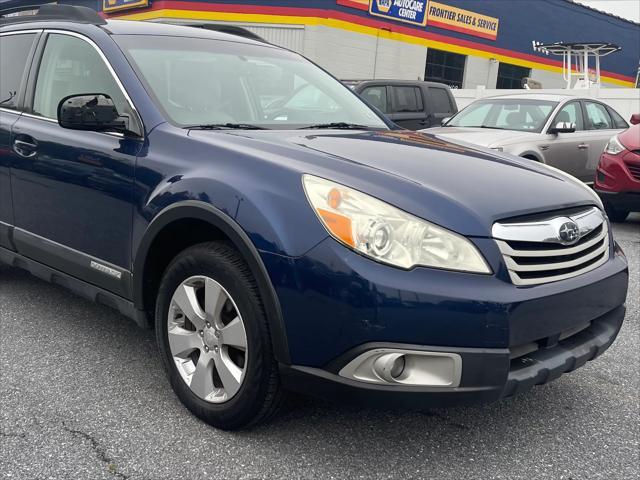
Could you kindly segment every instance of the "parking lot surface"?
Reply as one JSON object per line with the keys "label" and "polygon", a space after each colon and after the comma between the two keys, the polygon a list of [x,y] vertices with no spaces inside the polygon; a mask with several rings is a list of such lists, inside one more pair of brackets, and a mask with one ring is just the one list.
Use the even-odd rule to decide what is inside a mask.
{"label": "parking lot surface", "polygon": [[18,270],[0,266],[0,477],[10,479],[330,479],[425,478],[444,479],[627,479],[639,477],[640,453],[640,215],[634,215],[627,223],[614,226],[615,236],[629,258],[631,273],[627,319],[615,344],[603,356],[561,379],[509,400],[490,405],[416,412],[372,410],[296,398],[286,411],[269,424],[247,432],[231,433],[214,430],[191,415],[177,400],[166,381],[157,355],[153,331],[140,331],[134,324],[106,307],[95,305]]}

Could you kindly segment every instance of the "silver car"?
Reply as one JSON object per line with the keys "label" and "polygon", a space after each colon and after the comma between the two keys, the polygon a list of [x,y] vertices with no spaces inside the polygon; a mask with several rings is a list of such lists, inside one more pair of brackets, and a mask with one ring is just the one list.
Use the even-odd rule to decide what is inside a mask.
{"label": "silver car", "polygon": [[570,96],[543,94],[516,94],[486,98],[474,102],[459,112],[440,127],[421,130],[451,140],[476,144],[551,165],[568,173],[587,183],[592,183],[600,156],[611,137],[629,127],[628,123],[611,107],[593,99]]}

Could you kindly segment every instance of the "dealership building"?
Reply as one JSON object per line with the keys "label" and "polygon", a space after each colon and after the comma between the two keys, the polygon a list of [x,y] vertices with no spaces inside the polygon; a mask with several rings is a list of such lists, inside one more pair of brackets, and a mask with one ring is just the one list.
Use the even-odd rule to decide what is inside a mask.
{"label": "dealership building", "polygon": [[523,78],[528,77],[541,83],[543,88],[563,88],[562,58],[535,50],[534,44],[560,42],[596,42],[617,44],[621,50],[603,58],[601,64],[602,85],[609,87],[633,87],[637,85],[640,56],[640,25],[568,0],[250,0],[242,2],[219,0],[61,0],[57,3],[91,6],[104,12],[108,17],[187,24],[211,23],[243,26],[270,42],[301,53],[342,79],[364,79],[385,78],[439,81],[456,88],[521,88]]}

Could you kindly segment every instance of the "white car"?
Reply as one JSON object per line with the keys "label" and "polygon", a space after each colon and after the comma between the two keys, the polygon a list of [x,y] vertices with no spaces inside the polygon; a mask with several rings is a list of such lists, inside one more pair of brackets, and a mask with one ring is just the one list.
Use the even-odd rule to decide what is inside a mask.
{"label": "white car", "polygon": [[543,94],[516,94],[486,98],[474,102],[446,121],[442,126],[421,131],[451,140],[476,144],[551,165],[572,175],[587,183],[593,182],[600,155],[611,137],[629,127],[628,123],[611,107],[596,100],[571,96]]}

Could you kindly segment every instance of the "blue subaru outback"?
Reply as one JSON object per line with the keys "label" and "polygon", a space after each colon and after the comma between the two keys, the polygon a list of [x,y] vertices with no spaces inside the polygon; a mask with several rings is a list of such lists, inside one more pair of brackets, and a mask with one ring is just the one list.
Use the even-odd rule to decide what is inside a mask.
{"label": "blue subaru outback", "polygon": [[0,260],[119,310],[142,326],[155,327],[161,357],[174,392],[194,414],[218,428],[237,429],[264,421],[276,412],[287,389],[345,401],[424,407],[497,400],[554,379],[594,359],[612,344],[623,322],[629,269],[597,197],[577,180],[542,164],[397,128],[325,71],[295,53],[255,39],[193,27],[105,20],[89,9],[46,5],[34,16],[8,17],[0,21]]}

